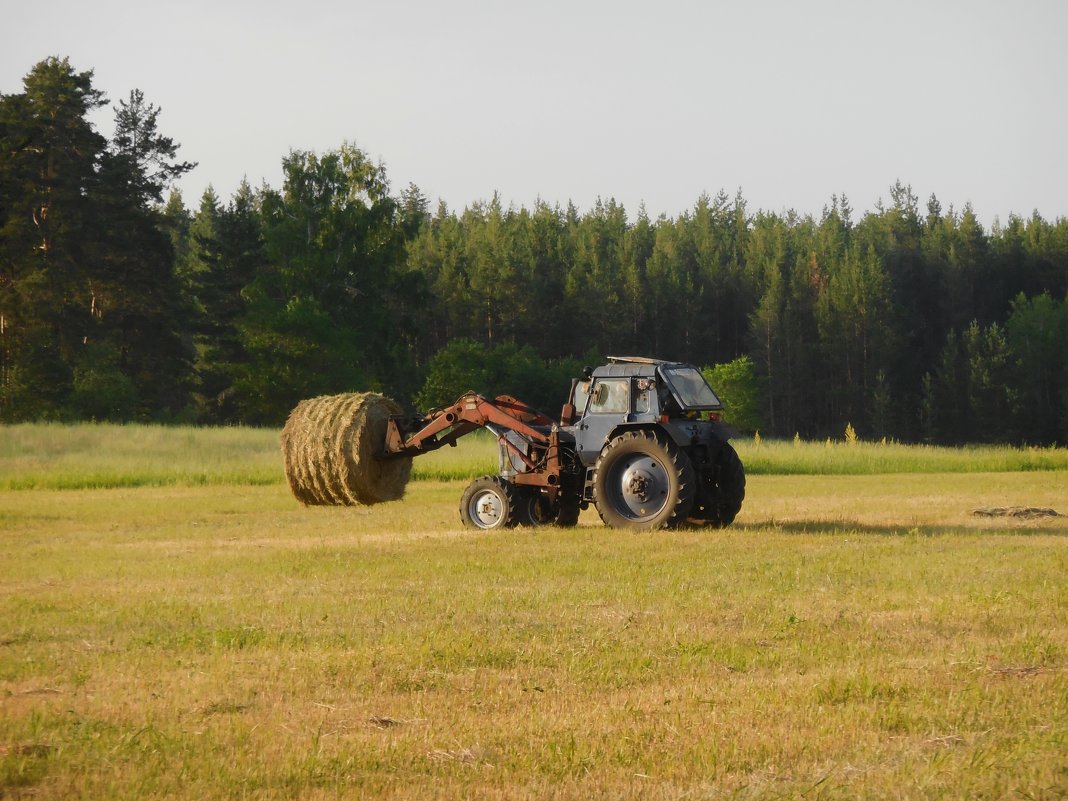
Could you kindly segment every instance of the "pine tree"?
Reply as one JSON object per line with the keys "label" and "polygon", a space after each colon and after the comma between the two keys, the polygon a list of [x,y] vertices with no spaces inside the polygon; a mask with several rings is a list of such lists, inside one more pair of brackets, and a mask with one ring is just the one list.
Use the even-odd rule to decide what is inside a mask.
{"label": "pine tree", "polygon": [[162,109],[146,102],[142,90],[135,89],[130,92],[128,101],[120,100],[115,110],[115,129],[110,150],[113,169],[119,168],[128,182],[128,193],[143,206],[161,203],[163,190],[181,176],[195,168],[196,163],[175,161],[179,145],[158,131],[158,117]]}
{"label": "pine tree", "polygon": [[129,103],[121,102],[115,109],[116,135],[101,158],[96,209],[100,238],[94,287],[97,312],[96,341],[117,354],[116,364],[138,390],[138,416],[171,418],[187,408],[191,386],[193,353],[190,326],[193,310],[177,274],[174,243],[168,231],[168,221],[161,206],[163,189],[195,165],[173,161],[178,145],[157,131],[159,109],[144,102],[143,93],[133,90]]}
{"label": "pine tree", "polygon": [[1012,302],[1010,315],[1005,325],[1006,341],[1014,363],[1012,369],[1014,386],[1018,388],[1020,413],[1017,419],[1020,434],[1025,442],[1036,443],[1064,442],[1068,437],[1064,424],[1068,409],[1068,300],[1056,300],[1046,293],[1029,299],[1021,294]]}
{"label": "pine tree", "polygon": [[66,415],[65,402],[72,388],[74,364],[82,352],[99,311],[89,256],[96,231],[93,205],[98,180],[96,172],[107,142],[88,121],[89,113],[106,103],[103,93],[92,86],[92,71],[76,72],[67,59],[50,58],[37,64],[25,77],[23,93],[0,97],[0,388],[0,420],[13,420]]}

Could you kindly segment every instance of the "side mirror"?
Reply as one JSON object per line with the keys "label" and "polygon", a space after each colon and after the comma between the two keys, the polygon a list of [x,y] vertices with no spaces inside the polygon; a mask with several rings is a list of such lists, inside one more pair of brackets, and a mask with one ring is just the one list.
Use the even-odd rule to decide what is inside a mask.
{"label": "side mirror", "polygon": [[561,425],[565,426],[569,426],[573,424],[575,419],[576,411],[574,404],[570,403],[565,403],[562,408],[561,413]]}

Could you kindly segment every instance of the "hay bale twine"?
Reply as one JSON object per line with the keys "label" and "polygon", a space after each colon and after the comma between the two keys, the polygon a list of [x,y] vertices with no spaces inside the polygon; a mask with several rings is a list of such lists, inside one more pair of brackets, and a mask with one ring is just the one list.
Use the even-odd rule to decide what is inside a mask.
{"label": "hay bale twine", "polygon": [[402,498],[410,476],[411,458],[377,459],[384,446],[387,421],[391,415],[401,413],[400,407],[390,399],[374,393],[348,393],[339,395],[323,396],[301,401],[290,414],[280,436],[287,480],[295,497],[304,505],[369,505]]}

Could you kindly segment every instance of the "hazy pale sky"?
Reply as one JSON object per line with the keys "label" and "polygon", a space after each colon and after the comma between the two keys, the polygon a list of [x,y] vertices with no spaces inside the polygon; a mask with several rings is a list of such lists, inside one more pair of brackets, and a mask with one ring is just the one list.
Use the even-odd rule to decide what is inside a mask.
{"label": "hazy pale sky", "polygon": [[[984,225],[1037,209],[1047,220],[1068,215],[1068,9],[1065,0],[886,0],[613,1],[549,0],[519,4],[486,0],[386,2],[169,0],[57,0],[44,4],[0,0],[0,93],[18,92],[31,66],[50,55],[69,56],[76,70],[95,70],[95,84],[115,104],[135,87],[161,109],[160,130],[181,143],[180,157],[200,164],[181,184],[186,204],[194,208],[208,183],[227,200],[242,178],[281,187],[281,159],[292,149],[327,151],[348,140],[385,164],[395,192],[414,181],[433,202],[440,198],[457,211],[498,191],[505,204],[531,206],[537,199],[589,209],[599,196],[624,203],[632,220],[643,200],[651,217],[691,209],[701,192],[742,191],[751,208],[818,214],[834,194],[846,194],[857,213],[872,208],[896,179],[911,184],[923,207],[932,191],[946,208],[971,202]],[[111,110],[99,116],[100,132],[111,135]]]}

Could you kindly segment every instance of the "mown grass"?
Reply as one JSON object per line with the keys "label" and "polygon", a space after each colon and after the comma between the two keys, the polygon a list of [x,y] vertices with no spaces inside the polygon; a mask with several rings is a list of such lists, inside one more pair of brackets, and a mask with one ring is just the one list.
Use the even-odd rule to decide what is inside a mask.
{"label": "mown grass", "polygon": [[405,501],[371,508],[302,508],[281,485],[5,492],[0,509],[0,796],[41,799],[100,798],[716,798],[1063,798],[1068,792],[1068,584],[1068,523],[1064,518],[1024,523],[974,518],[976,505],[1064,505],[1063,475],[1035,473],[907,476],[755,476],[736,528],[634,535],[607,529],[588,511],[577,528],[471,533],[459,528],[456,504],[464,483],[414,482]]}
{"label": "mown grass", "polygon": [[[271,485],[285,482],[277,430],[235,427],[225,428],[169,427],[138,425],[83,424],[77,425],[26,424],[0,427],[0,490],[79,489],[166,486]],[[1068,470],[1068,449],[979,446],[960,449],[880,443],[810,442],[800,443],[742,439],[734,441],[749,475],[864,475],[905,473],[1002,472]],[[462,439],[456,448],[445,448],[414,459],[414,480],[459,480],[497,472],[497,452],[493,437],[482,431]]]}

